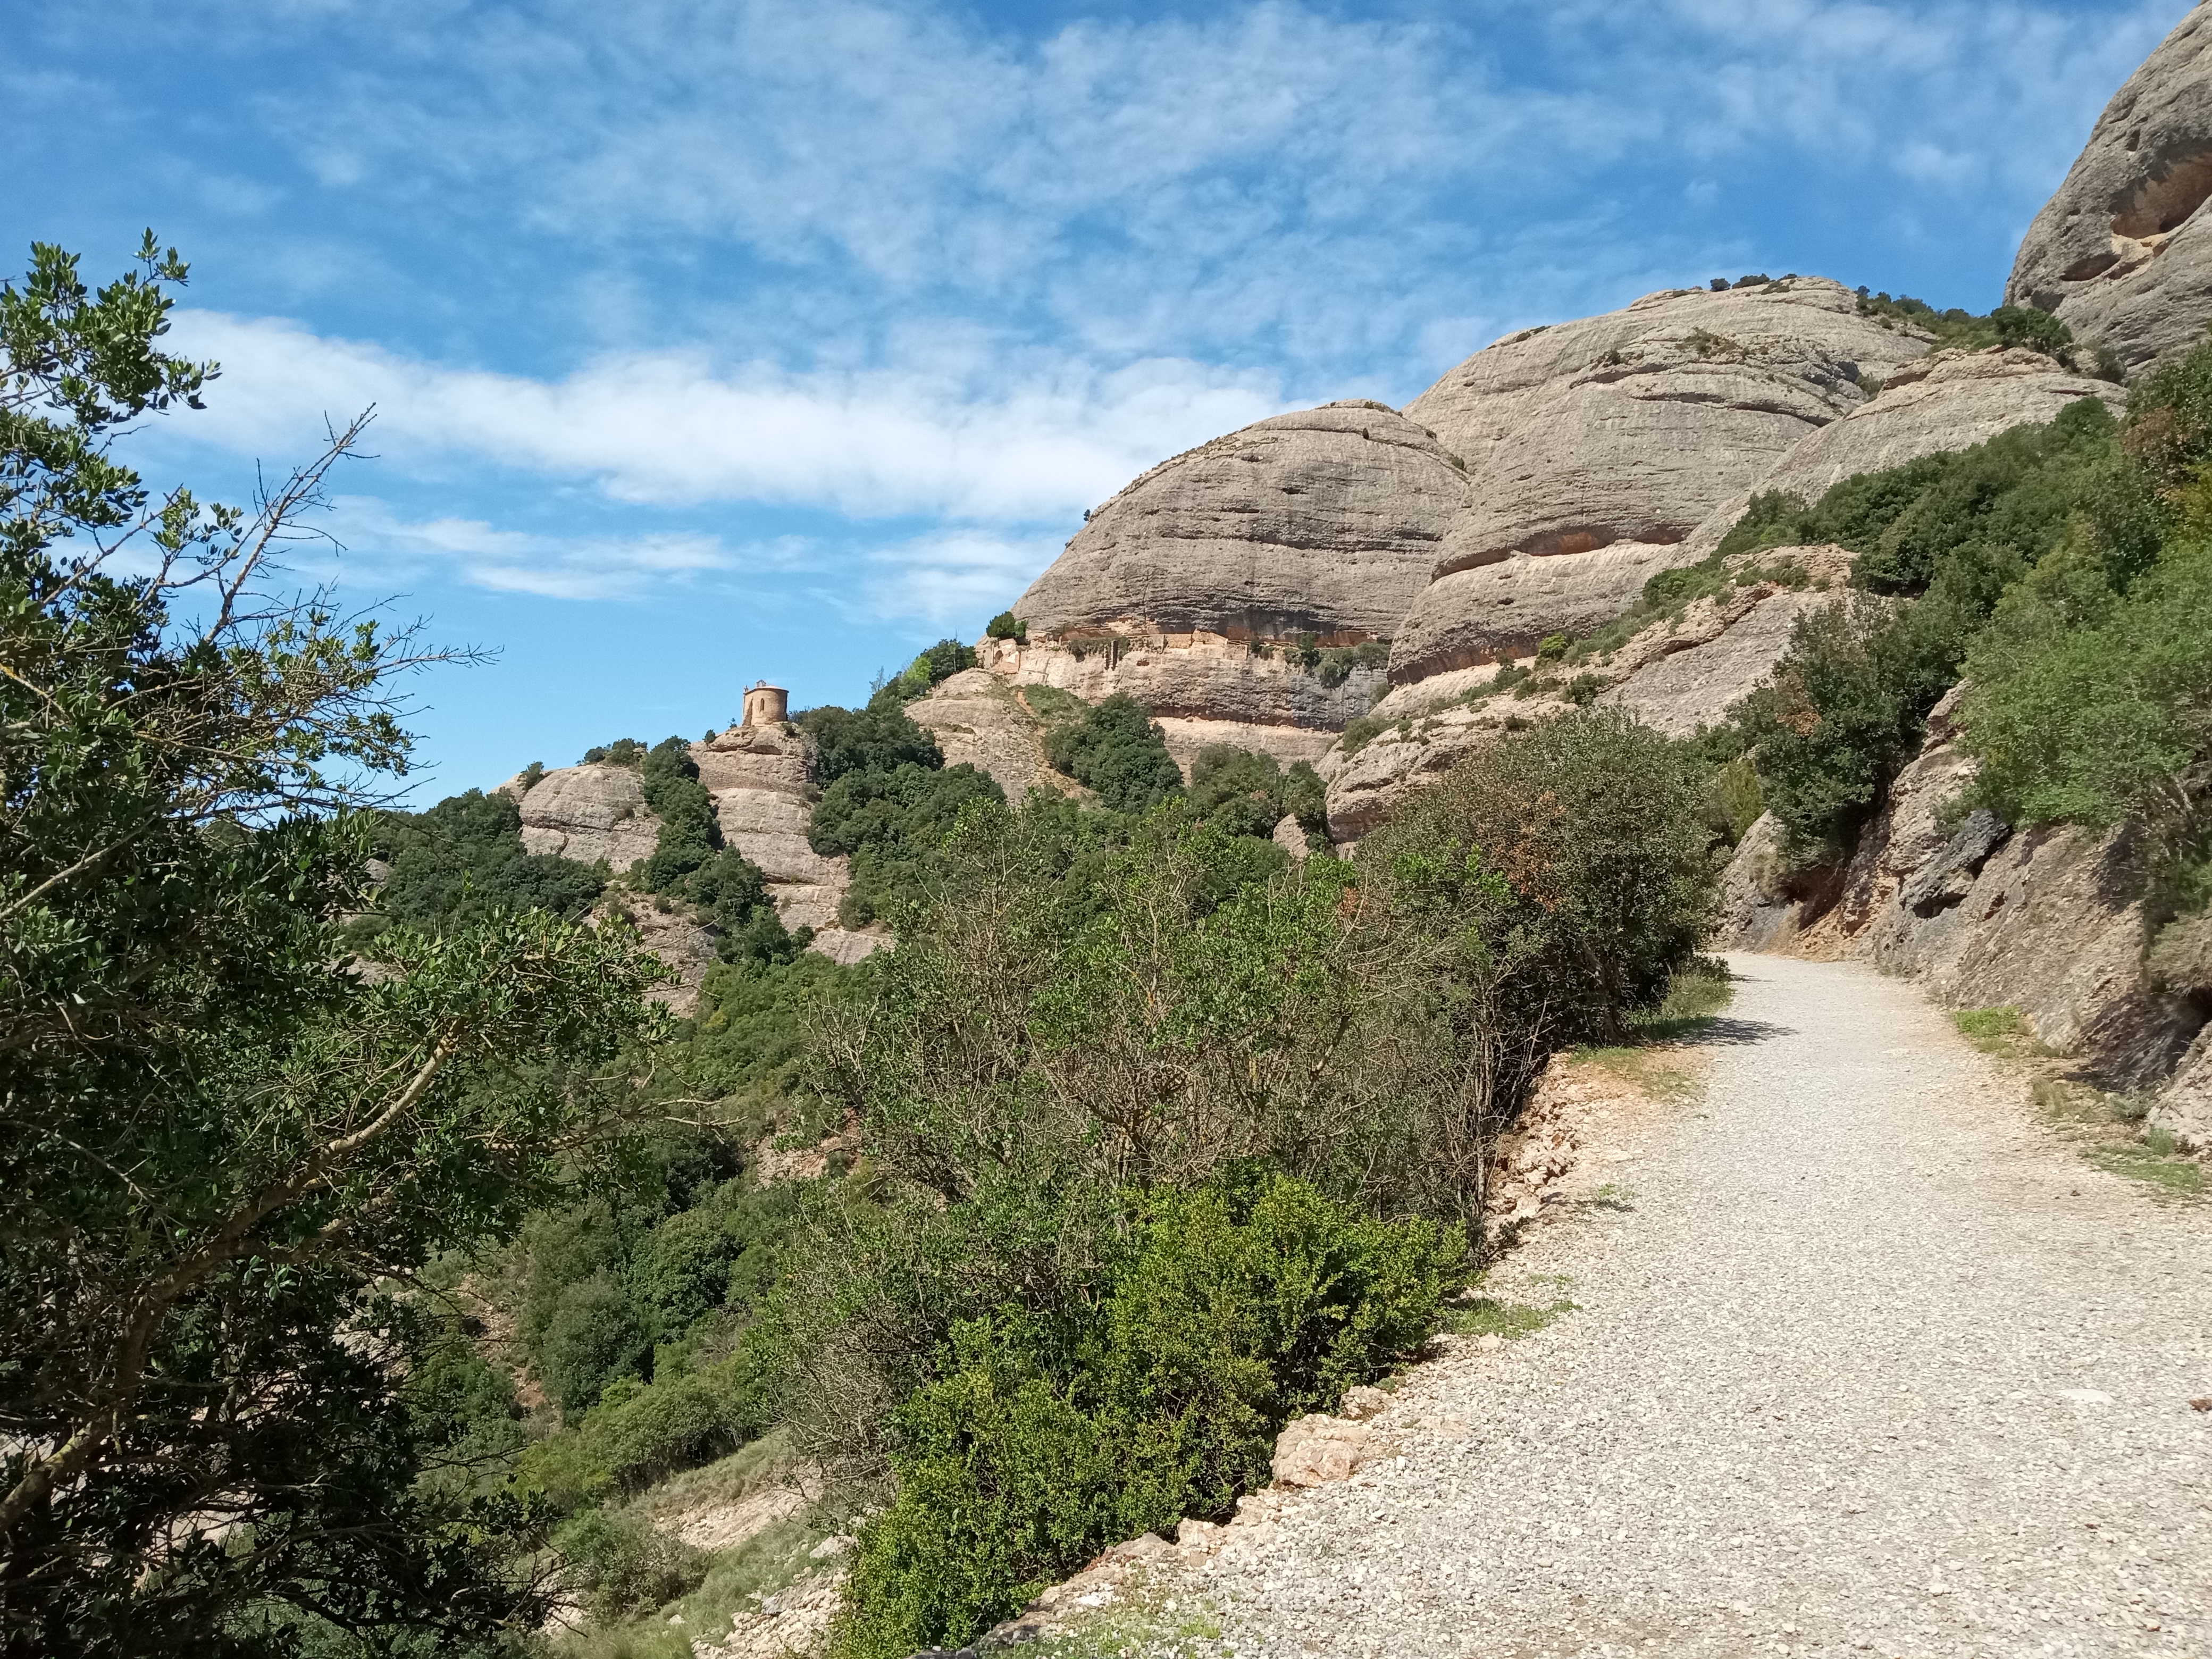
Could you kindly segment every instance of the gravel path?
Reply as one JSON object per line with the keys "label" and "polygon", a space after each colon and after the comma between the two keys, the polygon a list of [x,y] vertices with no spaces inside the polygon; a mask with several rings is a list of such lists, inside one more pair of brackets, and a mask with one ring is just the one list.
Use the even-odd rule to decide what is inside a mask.
{"label": "gravel path", "polygon": [[2212,1393],[2212,1211],[2155,1203],[2143,1188],[2094,1169],[2033,1121],[2020,1083],[1970,1049],[1914,988],[1856,966],[1745,956],[1702,1097],[1650,1124],[1620,1170],[1628,1204],[1554,1225],[1513,1260],[1520,1300],[1550,1300],[1558,1274],[1581,1310],[1498,1354],[1456,1352],[1418,1372],[1378,1424],[1401,1456],[1296,1502],[1269,1546],[1206,1570],[1194,1583],[1227,1617],[1225,1648],[1239,1656],[1848,1654],[1972,1656],[2212,1655],[2212,1419],[2187,1403]]}

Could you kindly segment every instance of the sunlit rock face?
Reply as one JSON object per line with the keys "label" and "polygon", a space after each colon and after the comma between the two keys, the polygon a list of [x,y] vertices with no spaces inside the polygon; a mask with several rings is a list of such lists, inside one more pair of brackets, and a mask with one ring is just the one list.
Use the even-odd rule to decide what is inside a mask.
{"label": "sunlit rock face", "polygon": [[2212,10],[2201,6],[2192,11],[2115,95],[2062,186],[2037,217],[2023,242],[2007,289],[2008,302],[2052,311],[2072,327],[2077,339],[2110,348],[2130,372],[2184,355],[2203,339],[2212,315],[2212,221],[2203,210],[2212,193]]}
{"label": "sunlit rock face", "polygon": [[2124,388],[2076,372],[2041,354],[2024,348],[1993,348],[1980,351],[1938,351],[1894,370],[1877,397],[1804,438],[1748,489],[1724,502],[1692,532],[1683,550],[1692,562],[1716,550],[1757,493],[1780,491],[1810,504],[1851,476],[1887,470],[1934,453],[1966,449],[2019,425],[2047,422],[2078,399],[2094,396],[2105,401],[2117,416],[2124,412]]}
{"label": "sunlit rock face", "polygon": [[1104,631],[1145,636],[1212,635],[1231,641],[1283,640],[1310,632],[1325,644],[1388,638],[1435,567],[1446,530],[1469,501],[1466,479],[1455,459],[1425,428],[1378,404],[1351,401],[1265,420],[1177,456],[1143,474],[1097,511],[1014,607],[1037,641]]}
{"label": "sunlit rock face", "polygon": [[1866,403],[1863,383],[1884,380],[1929,349],[1927,335],[1859,313],[1856,295],[1827,278],[1798,277],[1726,291],[1673,290],[1650,295],[1617,313],[1514,335],[1467,360],[1408,406],[1406,412],[1467,462],[1472,506],[1451,525],[1428,585],[1395,632],[1389,677],[1401,684],[1507,656],[1553,633],[1585,631],[1626,609],[1650,574],[1689,558],[1686,538],[1715,508],[1744,493],[1799,443]]}

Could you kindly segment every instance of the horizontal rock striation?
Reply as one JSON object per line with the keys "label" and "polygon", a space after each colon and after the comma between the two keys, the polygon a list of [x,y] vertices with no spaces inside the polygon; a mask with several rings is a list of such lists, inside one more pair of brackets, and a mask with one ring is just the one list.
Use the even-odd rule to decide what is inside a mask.
{"label": "horizontal rock striation", "polygon": [[1465,460],[1474,501],[1437,563],[1438,574],[1514,556],[1574,556],[1626,542],[1674,547],[1718,504],[1745,488],[1808,434],[1863,403],[1863,378],[1885,379],[1929,348],[1929,337],[1859,314],[1855,295],[1833,281],[1803,276],[1746,289],[1662,291],[1607,315],[1522,332],[1474,355],[1407,407],[1407,414]]}
{"label": "horizontal rock striation", "polygon": [[546,772],[524,795],[520,806],[524,848],[532,854],[556,855],[586,864],[603,860],[618,875],[655,851],[660,823],[646,805],[640,774],[635,769],[606,763],[592,763]]}
{"label": "horizontal rock striation", "polygon": [[2203,210],[2212,193],[2212,10],[2194,9],[2113,98],[2064,182],[2033,223],[2021,248],[2007,290],[2008,302],[2051,311],[2070,325],[2078,339],[2110,348],[2130,372],[2184,355],[2203,339],[2212,313],[2212,220]]}
{"label": "horizontal rock striation", "polygon": [[1138,635],[1210,633],[1235,641],[1285,638],[1304,632],[1339,644],[1388,637],[1434,568],[1446,529],[1470,500],[1460,465],[1426,428],[1376,403],[1348,402],[1267,419],[1176,457],[1142,475],[1098,510],[1014,606],[1034,635],[1065,637],[1091,630]]}
{"label": "horizontal rock striation", "polygon": [[2124,412],[2125,389],[2067,369],[2047,356],[2022,348],[1992,348],[1983,351],[1942,350],[1896,369],[1875,398],[1803,439],[1751,486],[1719,507],[1692,533],[1682,551],[1692,562],[1714,551],[1741,516],[1754,494],[1779,490],[1811,504],[1850,477],[1893,468],[1931,454],[1967,449],[2020,425],[2049,422],[2067,405],[2089,396],[2102,398],[2117,416]]}
{"label": "horizontal rock striation", "polygon": [[1388,687],[1380,669],[1356,670],[1339,685],[1330,686],[1279,650],[1259,656],[1249,646],[1218,635],[1136,635],[1110,647],[1091,646],[1076,649],[1045,641],[984,641],[978,648],[982,667],[1014,686],[1046,685],[1094,702],[1125,692],[1162,720],[1212,721],[1248,727],[1285,727],[1333,733],[1367,710]]}

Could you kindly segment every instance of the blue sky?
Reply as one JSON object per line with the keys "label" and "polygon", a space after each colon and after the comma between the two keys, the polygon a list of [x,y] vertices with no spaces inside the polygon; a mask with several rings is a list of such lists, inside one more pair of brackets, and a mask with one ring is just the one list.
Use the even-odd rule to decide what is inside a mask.
{"label": "blue sky", "polygon": [[374,455],[337,479],[337,581],[499,659],[427,678],[417,726],[432,798],[620,736],[693,735],[733,717],[741,684],[766,675],[804,705],[864,696],[871,675],[950,631],[971,639],[1054,555],[1091,506],[1157,459],[1266,414],[1350,395],[1401,404],[1499,334],[1723,275],[1801,270],[1982,310],[1997,302],[2016,243],[2116,88],[2189,8],[2185,0],[1957,4],[1760,0],[1351,4],[897,3],[893,0],[552,0],[501,6],[454,0],[15,0],[0,50],[0,118],[10,161],[0,268],[20,267],[32,239],[58,241],[112,272],[149,224],[193,263],[176,343],[225,365],[207,411],[149,426],[130,451],[151,480],[244,496],[257,464],[279,470],[312,453],[324,422],[375,404]]}

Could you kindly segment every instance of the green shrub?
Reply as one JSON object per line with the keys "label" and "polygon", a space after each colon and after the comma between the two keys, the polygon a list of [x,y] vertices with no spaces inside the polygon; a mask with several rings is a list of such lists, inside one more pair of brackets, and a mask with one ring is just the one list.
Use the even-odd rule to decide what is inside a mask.
{"label": "green shrub", "polygon": [[1182,772],[1168,752],[1161,727],[1152,723],[1149,713],[1126,693],[1116,693],[1092,707],[1081,721],[1060,726],[1046,735],[1046,757],[1055,769],[1094,790],[1109,811],[1142,811],[1182,789]]}
{"label": "green shrub", "polygon": [[1362,671],[1380,672],[1387,667],[1389,655],[1389,642],[1371,641],[1348,647],[1320,647],[1311,653],[1310,670],[1323,685],[1334,688],[1346,683],[1353,672]]}
{"label": "green shrub", "polygon": [[596,746],[586,750],[582,758],[582,764],[606,763],[634,768],[641,767],[647,751],[646,744],[634,738],[621,738],[604,746]]}
{"label": "green shrub", "polygon": [[1374,861],[1413,890],[1447,891],[1469,869],[1493,875],[1498,885],[1463,920],[1482,937],[1479,953],[1499,969],[1513,969],[1504,1027],[1543,1054],[1576,1041],[1616,1038],[1630,1013],[1662,1000],[1673,972],[1693,957],[1712,921],[1717,876],[1705,818],[1705,784],[1694,756],[1613,709],[1576,711],[1508,735],[1462,761],[1361,847],[1362,865]]}
{"label": "green shrub", "polygon": [[629,1301],[605,1269],[561,1288],[556,1294],[542,1330],[535,1342],[540,1379],[548,1395],[560,1406],[565,1420],[575,1420],[598,1402],[607,1386],[620,1377],[636,1375],[649,1350],[649,1338],[638,1324]]}
{"label": "green shrub", "polygon": [[2150,570],[2117,592],[2103,561],[2092,552],[2072,550],[2045,562],[2008,595],[1970,660],[1966,745],[1981,761],[1973,797],[2015,823],[2067,822],[2106,829],[2133,815],[2176,843],[2195,826],[2203,758],[2212,749],[2212,544],[2184,542],[2173,544]]}
{"label": "green shrub", "polygon": [[989,622],[986,630],[988,638],[1019,641],[1025,641],[1028,630],[1026,622],[1008,611],[1000,612]]}
{"label": "green shrub", "polygon": [[554,1546],[570,1564],[577,1587],[585,1592],[594,1617],[603,1621],[659,1607],[693,1589],[705,1577],[706,1559],[700,1553],[660,1534],[642,1516],[593,1508],[581,1513],[556,1533]]}
{"label": "green shrub", "polygon": [[1274,1437],[1293,1414],[1333,1407],[1346,1386],[1377,1379],[1413,1354],[1437,1327],[1439,1299],[1462,1281],[1466,1240],[1428,1222],[1377,1222],[1288,1178],[1247,1173],[1189,1193],[1157,1192],[1133,1199],[1132,1228],[1096,1310],[1066,1321],[1009,1314],[967,1322],[951,1333],[945,1376],[918,1390],[900,1409],[899,1497],[863,1528],[839,1650],[865,1659],[965,1641],[1115,1541],[1194,1516],[1226,1518],[1240,1494],[1266,1482]]}
{"label": "green shrub", "polygon": [[943,767],[945,759],[933,735],[908,718],[896,703],[860,710],[829,706],[805,712],[797,722],[816,744],[815,768],[817,781],[826,787],[853,773],[862,771],[890,772],[908,763],[933,770]]}
{"label": "green shrub", "polygon": [[380,812],[371,820],[370,846],[392,868],[380,890],[370,933],[396,921],[433,934],[480,921],[498,910],[544,909],[570,921],[585,914],[604,887],[608,876],[605,867],[524,851],[518,805],[507,797],[471,790],[416,814]]}
{"label": "green shrub", "polygon": [[1310,763],[1297,762],[1285,771],[1272,755],[1212,744],[1194,757],[1187,801],[1191,815],[1231,834],[1267,838],[1284,816],[1295,816],[1309,830],[1325,827],[1326,791]]}
{"label": "green shrub", "polygon": [[661,822],[655,850],[641,866],[636,877],[643,890],[689,901],[717,932],[717,956],[727,962],[787,960],[807,942],[788,935],[768,892],[764,874],[735,849],[725,846],[711,795],[701,782],[686,740],[673,735],[651,749],[641,763],[646,801]]}
{"label": "green shrub", "polygon": [[1862,288],[1857,302],[1859,314],[1904,321],[1936,335],[1936,348],[1978,349],[1996,345],[2027,347],[2070,362],[2071,329],[2057,317],[2032,308],[2002,307],[1984,317],[1957,308],[1939,312],[1924,301],[1904,296],[1894,299],[1886,293],[1871,296]]}
{"label": "green shrub", "polygon": [[848,773],[825,789],[812,817],[809,841],[818,853],[852,856],[852,879],[841,909],[841,920],[853,927],[891,915],[914,894],[927,857],[970,801],[1003,801],[1003,792],[994,778],[967,763],[932,770],[908,762],[892,771],[864,770]]}

